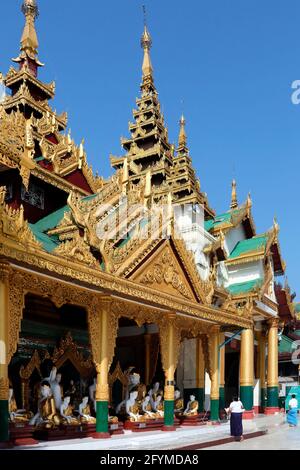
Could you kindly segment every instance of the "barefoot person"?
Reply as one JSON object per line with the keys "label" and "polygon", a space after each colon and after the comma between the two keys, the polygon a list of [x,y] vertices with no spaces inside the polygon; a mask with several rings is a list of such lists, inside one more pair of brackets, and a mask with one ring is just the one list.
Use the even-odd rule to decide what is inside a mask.
{"label": "barefoot person", "polygon": [[291,399],[289,402],[289,410],[287,414],[287,421],[291,428],[297,426],[298,422],[298,415],[297,417],[298,409],[298,402],[295,394],[293,394]]}
{"label": "barefoot person", "polygon": [[242,441],[243,439],[243,430],[242,419],[244,408],[242,403],[238,398],[237,396],[234,396],[232,401],[229,407],[225,410],[228,415],[230,412],[230,426],[231,436],[235,437],[238,440]]}

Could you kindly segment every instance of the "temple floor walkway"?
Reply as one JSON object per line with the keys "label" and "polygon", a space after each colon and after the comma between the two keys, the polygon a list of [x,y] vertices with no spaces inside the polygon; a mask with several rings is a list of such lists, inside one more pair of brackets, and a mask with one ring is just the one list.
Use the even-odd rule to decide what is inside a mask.
{"label": "temple floor walkway", "polygon": [[274,419],[274,421],[268,429],[268,433],[266,435],[241,442],[235,442],[210,448],[207,450],[280,450],[300,450],[300,426],[291,429],[285,421],[284,414],[279,417]]}
{"label": "temple floor walkway", "polygon": [[[110,439],[106,440],[96,440],[89,438],[80,440],[76,440],[52,442],[43,442],[35,446],[17,447],[18,450],[24,449],[51,450],[166,450],[170,450],[179,449],[187,446],[219,440],[230,437],[229,427],[229,423],[222,423],[221,425],[215,426],[209,425],[197,427],[180,428],[175,432],[163,432],[159,431],[139,433],[133,433],[125,430],[125,434],[120,436],[114,436]],[[244,421],[244,433],[260,431],[267,429],[269,435],[252,439],[241,443],[233,443],[222,446],[223,449],[232,448],[236,449],[254,445],[261,445],[260,443],[265,442],[273,448],[280,448],[272,440],[272,436],[280,436],[281,434],[294,437],[295,435],[294,441],[298,441],[298,447],[300,450],[300,428],[298,432],[284,424],[285,416],[280,414],[276,416],[269,416],[259,415],[254,420]],[[211,448],[212,449],[219,449],[221,446]],[[289,437],[286,442],[290,441]],[[252,447],[255,448],[263,448],[261,447]]]}

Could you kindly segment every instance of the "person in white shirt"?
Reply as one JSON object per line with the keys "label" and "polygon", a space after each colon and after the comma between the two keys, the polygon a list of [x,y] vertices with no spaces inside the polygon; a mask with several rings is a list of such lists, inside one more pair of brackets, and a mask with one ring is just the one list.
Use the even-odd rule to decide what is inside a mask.
{"label": "person in white shirt", "polygon": [[287,422],[288,422],[290,427],[296,427],[298,423],[298,401],[295,394],[293,394],[292,397],[289,402],[289,410],[287,414]]}
{"label": "person in white shirt", "polygon": [[244,408],[243,404],[242,403],[237,396],[234,396],[229,408],[225,409],[226,413],[229,414],[230,412],[230,426],[231,436],[235,437],[237,440],[242,441],[243,439],[243,430],[242,419]]}

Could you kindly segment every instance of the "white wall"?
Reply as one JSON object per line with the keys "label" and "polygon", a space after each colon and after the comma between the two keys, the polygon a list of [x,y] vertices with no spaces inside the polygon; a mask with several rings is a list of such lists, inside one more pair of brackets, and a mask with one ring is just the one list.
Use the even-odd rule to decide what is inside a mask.
{"label": "white wall", "polygon": [[260,279],[264,279],[264,275],[263,262],[261,259],[256,261],[246,263],[228,266],[228,278],[229,276],[228,283],[224,286],[227,287],[233,284],[242,283],[256,280]]}
{"label": "white wall", "polygon": [[242,223],[236,227],[232,229],[228,232],[227,233],[225,237],[225,245],[228,252],[230,254],[235,247],[239,241],[247,239],[246,238],[246,236],[244,228],[242,224]]}

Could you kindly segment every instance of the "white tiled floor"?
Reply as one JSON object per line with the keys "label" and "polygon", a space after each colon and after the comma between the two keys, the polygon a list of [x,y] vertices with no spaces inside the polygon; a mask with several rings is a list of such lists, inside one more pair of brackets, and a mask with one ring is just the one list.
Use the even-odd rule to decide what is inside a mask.
{"label": "white tiled floor", "polygon": [[[195,444],[229,437],[229,423],[218,426],[207,426],[188,428],[181,428],[174,432],[160,432],[162,431],[148,432],[139,434],[126,431],[124,435],[119,436],[115,436],[107,440],[94,440],[89,438],[80,440],[41,443],[33,447],[28,446],[20,449],[59,450],[160,450],[168,450]],[[270,432],[270,436],[256,438],[255,442],[262,442],[261,439],[267,440],[283,425],[279,424],[285,421],[282,415],[267,417],[260,415],[256,419],[249,421],[244,421],[244,433],[268,428]],[[252,445],[252,440],[239,444],[238,443],[228,444],[234,448],[244,445]],[[256,445],[253,441],[253,445]]]}

